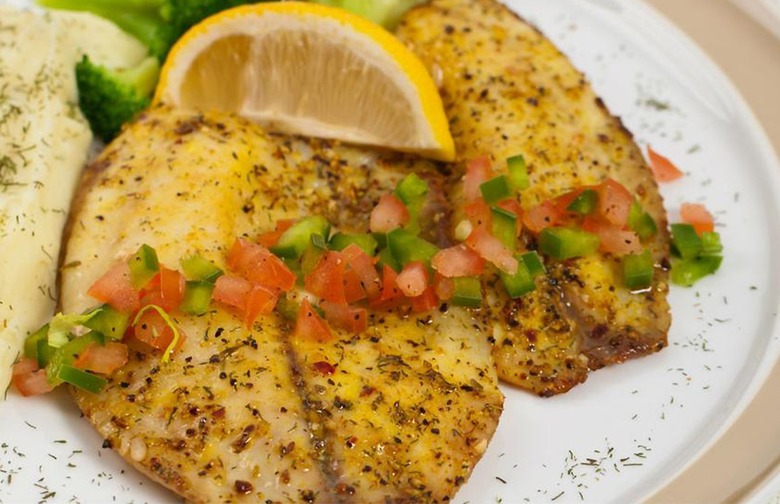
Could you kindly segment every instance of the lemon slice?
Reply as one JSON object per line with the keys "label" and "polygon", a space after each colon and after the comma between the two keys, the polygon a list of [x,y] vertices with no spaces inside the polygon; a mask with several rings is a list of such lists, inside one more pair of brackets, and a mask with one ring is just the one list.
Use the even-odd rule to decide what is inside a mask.
{"label": "lemon slice", "polygon": [[333,139],[415,153],[448,162],[454,158],[454,145],[437,88],[423,64],[399,40],[379,26],[338,8],[299,2],[274,2],[240,7],[222,12],[193,27],[174,46],[163,67],[154,101],[187,108],[227,110],[263,124],[276,131]]}

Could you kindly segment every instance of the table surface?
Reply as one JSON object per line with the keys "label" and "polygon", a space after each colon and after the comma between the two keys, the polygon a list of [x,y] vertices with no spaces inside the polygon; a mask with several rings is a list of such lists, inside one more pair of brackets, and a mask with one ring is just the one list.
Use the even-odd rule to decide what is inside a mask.
{"label": "table surface", "polygon": [[[727,0],[646,0],[692,38],[722,69],[742,93],[769,136],[776,153],[780,153],[780,104],[777,99],[780,88],[780,40]],[[744,501],[772,475],[778,476],[780,469],[780,406],[777,402],[780,385],[780,365],[778,365],[754,401],[720,441],[678,478],[651,498],[651,503],[704,503]]]}

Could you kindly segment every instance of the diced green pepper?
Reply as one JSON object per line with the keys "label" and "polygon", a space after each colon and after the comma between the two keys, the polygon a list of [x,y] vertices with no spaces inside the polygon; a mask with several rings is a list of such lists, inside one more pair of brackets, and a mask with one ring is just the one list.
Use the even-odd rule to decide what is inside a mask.
{"label": "diced green pepper", "polygon": [[299,303],[288,299],[284,294],[278,300],[276,305],[276,309],[286,320],[291,321],[296,321],[300,305]]}
{"label": "diced green pepper", "polygon": [[307,275],[313,271],[322,257],[328,249],[327,243],[322,235],[318,234],[312,234],[309,247],[302,253],[300,268],[302,274]]}
{"label": "diced green pepper", "polygon": [[45,341],[48,347],[48,336],[49,324],[46,324],[30,335],[25,339],[24,346],[24,354],[27,358],[36,359],[38,358],[38,341]]}
{"label": "diced green pepper", "polygon": [[421,261],[429,265],[431,258],[440,250],[435,245],[423,239],[416,236],[407,230],[403,229],[395,229],[387,234],[388,247],[394,259],[402,266],[415,261]]}
{"label": "diced green pepper", "polygon": [[59,377],[60,369],[66,365],[72,365],[75,361],[78,355],[84,351],[92,343],[103,345],[106,343],[103,335],[97,332],[91,332],[83,336],[74,339],[54,351],[50,358],[46,368],[47,379],[52,386],[58,386],[62,381]]}
{"label": "diced green pepper", "polygon": [[698,257],[702,251],[702,241],[691,224],[672,224],[671,227],[673,250],[683,259],[692,259]]}
{"label": "diced green pepper", "polygon": [[517,218],[515,214],[501,208],[495,207],[491,207],[492,221],[492,235],[496,238],[506,247],[511,251],[515,251],[517,239]]}
{"label": "diced green pepper", "polygon": [[210,305],[212,292],[216,284],[206,281],[191,280],[186,282],[185,286],[184,297],[180,306],[182,312],[195,315],[202,315],[208,312]]}
{"label": "diced green pepper", "polygon": [[568,211],[583,215],[589,215],[598,207],[598,193],[592,189],[587,189],[583,191],[568,205],[567,210]]}
{"label": "diced green pepper", "polygon": [[719,233],[715,232],[703,232],[701,235],[702,248],[701,255],[716,255],[721,253],[723,249]]}
{"label": "diced green pepper", "polygon": [[94,375],[90,373],[68,365],[62,365],[59,369],[57,375],[58,381],[68,383],[79,388],[92,393],[98,393],[104,388],[107,383],[106,379]]}
{"label": "diced green pepper", "polygon": [[413,173],[403,179],[398,185],[394,193],[404,204],[407,208],[409,215],[409,220],[406,225],[405,229],[415,235],[420,233],[419,217],[425,202],[426,197],[429,191],[428,183]]}
{"label": "diced green pepper", "polygon": [[556,259],[561,260],[590,255],[594,253],[598,250],[600,243],[598,236],[579,229],[564,227],[547,227],[541,233],[539,239],[539,247],[542,252]]}
{"label": "diced green pepper", "polygon": [[271,251],[278,256],[284,258],[299,259],[311,242],[311,236],[317,234],[323,237],[328,237],[330,232],[330,224],[323,216],[313,216],[302,219],[285,231],[278,240],[276,245],[271,248]]}
{"label": "diced green pepper", "polygon": [[528,188],[530,184],[526,163],[523,155],[519,154],[507,159],[509,181],[513,189],[518,190],[522,190]]}
{"label": "diced green pepper", "polygon": [[368,256],[372,257],[375,255],[378,244],[375,238],[370,234],[349,234],[339,232],[332,236],[329,243],[330,248],[334,250],[341,251],[351,244],[354,244],[361,248]]}
{"label": "diced green pepper", "polygon": [[383,248],[378,255],[378,266],[381,268],[386,265],[398,273],[402,270],[402,266],[394,256],[389,248]]}
{"label": "diced green pepper", "polygon": [[130,279],[133,286],[138,289],[146,285],[159,271],[159,263],[157,253],[151,246],[144,244],[138,250],[130,259],[128,263],[130,270]]}
{"label": "diced green pepper", "polygon": [[57,349],[49,345],[47,339],[41,339],[37,341],[37,352],[36,359],[38,363],[38,368],[45,368],[48,364],[52,356],[56,351]]}
{"label": "diced green pepper", "polygon": [[657,226],[654,220],[650,214],[644,211],[638,201],[634,200],[630,209],[628,221],[628,227],[636,233],[642,242],[654,236],[657,232]]}
{"label": "diced green pepper", "polygon": [[639,254],[635,254],[627,255],[622,258],[624,285],[633,290],[644,289],[650,286],[652,282],[654,271],[654,261],[648,249]]}
{"label": "diced green pepper", "polygon": [[386,233],[382,233],[374,232],[376,233],[371,233],[371,234],[376,241],[377,243],[378,248],[382,249],[386,247],[387,245]]}
{"label": "diced green pepper", "polygon": [[546,270],[540,256],[534,251],[525,253],[521,257],[522,261],[525,265],[529,272],[532,277],[536,277],[542,275],[546,273]]}
{"label": "diced green pepper", "polygon": [[185,275],[189,280],[215,282],[224,272],[212,262],[200,255],[195,255],[190,257],[181,259],[180,262]]}
{"label": "diced green pepper", "polygon": [[92,315],[83,325],[94,331],[98,332],[107,338],[113,340],[122,340],[129,324],[130,315],[116,310],[106,303],[90,312]]}
{"label": "diced green pepper", "polygon": [[716,272],[719,268],[722,262],[722,257],[715,255],[706,255],[691,259],[673,259],[672,263],[671,280],[674,284],[689,287],[702,278]]}
{"label": "diced green pepper", "polygon": [[515,274],[511,275],[504,272],[500,272],[500,277],[505,288],[509,296],[514,299],[518,298],[536,289],[536,284],[533,276],[526,265],[526,263],[520,255],[516,255],[518,262],[518,269]]}
{"label": "diced green pepper", "polygon": [[494,204],[500,201],[509,198],[512,194],[509,179],[504,175],[499,175],[485,182],[480,185],[480,191],[484,200],[489,204]]}
{"label": "diced green pepper", "polygon": [[475,308],[481,307],[483,298],[481,282],[479,277],[459,277],[453,279],[454,287],[454,293],[451,302],[454,305]]}

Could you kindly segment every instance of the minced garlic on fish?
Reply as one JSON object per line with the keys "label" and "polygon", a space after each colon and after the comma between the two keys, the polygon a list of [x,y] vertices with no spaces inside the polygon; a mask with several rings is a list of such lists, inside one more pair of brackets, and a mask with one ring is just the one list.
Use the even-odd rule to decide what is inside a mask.
{"label": "minced garlic on fish", "polygon": [[113,67],[130,66],[145,56],[146,50],[142,45],[108,22],[87,14],[57,13],[41,14],[0,5],[0,386],[4,390],[10,380],[11,367],[18,355],[25,337],[51,317],[55,306],[55,280],[61,233],[79,174],[87,159],[92,137],[89,127],[78,109],[74,65],[85,51],[97,62]]}

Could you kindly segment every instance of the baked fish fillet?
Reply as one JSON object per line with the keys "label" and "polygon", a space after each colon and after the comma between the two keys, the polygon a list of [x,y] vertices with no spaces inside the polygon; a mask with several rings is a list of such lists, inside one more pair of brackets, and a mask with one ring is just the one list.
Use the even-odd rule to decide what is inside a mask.
{"label": "baked fish fillet", "polygon": [[[358,335],[335,332],[336,340],[325,345],[293,338],[291,324],[277,315],[261,318],[250,331],[232,314],[216,305],[205,317],[176,316],[188,339],[168,364],[161,363],[159,354],[137,344],[131,348],[130,360],[98,395],[73,391],[79,407],[104,437],[134,466],[192,502],[439,502],[449,500],[471,473],[496,428],[503,403],[487,340],[474,335],[486,328],[466,310],[450,309],[414,317],[392,312],[372,314],[368,330]],[[94,304],[85,294],[90,284],[112,265],[147,242],[157,250],[161,263],[175,268],[180,258],[197,252],[223,267],[225,254],[237,236],[253,237],[272,228],[277,220],[319,214],[344,231],[365,231],[369,211],[380,197],[412,169],[438,187],[442,177],[431,163],[335,146],[325,142],[266,135],[258,126],[230,116],[200,115],[161,108],[149,112],[122,133],[87,171],[72,215],[62,276],[62,304],[65,312],[78,312]],[[448,215],[445,205],[434,205],[428,210],[429,229]]]}
{"label": "baked fish fillet", "polygon": [[[499,290],[491,296],[494,353],[500,378],[544,396],[562,393],[586,379],[588,371],[660,350],[665,346],[670,317],[666,296],[669,243],[665,210],[655,181],[630,133],[611,115],[580,72],[539,31],[494,0],[434,0],[407,13],[397,33],[440,80],[442,95],[458,155],[460,175],[467,161],[488,154],[496,171],[506,171],[506,158],[523,153],[528,164],[531,186],[520,194],[524,209],[584,185],[596,184],[610,176],[629,189],[658,224],[659,232],[649,245],[656,264],[652,288],[636,294],[623,287],[619,259],[605,254],[562,262],[546,261],[548,276],[535,292],[513,302]],[[455,207],[463,205],[461,184],[455,184],[450,194]],[[526,247],[535,248],[532,237],[527,236]]]}

